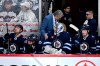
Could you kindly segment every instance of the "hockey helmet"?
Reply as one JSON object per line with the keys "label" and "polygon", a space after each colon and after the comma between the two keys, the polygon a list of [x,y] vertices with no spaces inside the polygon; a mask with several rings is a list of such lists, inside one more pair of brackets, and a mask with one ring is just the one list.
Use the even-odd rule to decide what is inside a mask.
{"label": "hockey helmet", "polygon": [[36,35],[33,34],[29,35],[28,40],[28,41],[32,41],[32,42],[37,40],[37,39]]}
{"label": "hockey helmet", "polygon": [[19,27],[23,32],[23,26],[19,24],[14,26],[17,27]]}

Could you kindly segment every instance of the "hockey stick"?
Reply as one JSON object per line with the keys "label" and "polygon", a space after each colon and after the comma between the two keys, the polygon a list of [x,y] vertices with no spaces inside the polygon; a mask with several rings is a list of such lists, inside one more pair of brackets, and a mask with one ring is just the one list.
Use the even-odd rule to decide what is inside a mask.
{"label": "hockey stick", "polygon": [[[76,31],[76,33],[77,31],[79,36],[78,36],[80,39],[80,31],[79,30],[75,25],[71,24],[68,26],[70,27]],[[80,51],[82,55],[82,51],[80,49]]]}
{"label": "hockey stick", "polygon": [[78,29],[75,25],[71,24],[68,26],[70,27],[76,31],[77,32],[78,32],[80,38],[80,34],[79,27]]}
{"label": "hockey stick", "polygon": [[70,27],[76,31],[78,32],[79,30],[75,25],[71,24],[68,26]]}
{"label": "hockey stick", "polygon": [[[8,39],[8,43],[7,41],[8,47],[8,53],[7,51],[8,55],[10,53],[9,44],[9,37]],[[6,27],[7,33],[8,35],[8,24],[6,22]]]}

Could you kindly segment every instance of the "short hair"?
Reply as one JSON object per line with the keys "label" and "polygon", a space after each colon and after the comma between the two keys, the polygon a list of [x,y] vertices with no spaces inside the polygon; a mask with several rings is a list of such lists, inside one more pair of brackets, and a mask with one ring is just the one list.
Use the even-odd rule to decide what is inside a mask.
{"label": "short hair", "polygon": [[54,16],[58,15],[62,17],[63,16],[64,16],[63,12],[61,10],[57,10],[54,12]]}
{"label": "short hair", "polygon": [[14,28],[19,27],[23,32],[23,26],[19,24],[18,24],[14,26],[16,27]]}
{"label": "short hair", "polygon": [[65,8],[70,7],[70,4],[65,4],[63,8],[63,9],[67,9]]}
{"label": "short hair", "polygon": [[95,13],[91,10],[90,10],[85,11],[93,14]]}

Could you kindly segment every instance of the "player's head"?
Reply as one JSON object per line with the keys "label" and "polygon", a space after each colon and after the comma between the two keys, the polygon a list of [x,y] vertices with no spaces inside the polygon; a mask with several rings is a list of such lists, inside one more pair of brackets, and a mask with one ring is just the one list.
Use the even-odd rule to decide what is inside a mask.
{"label": "player's head", "polygon": [[37,39],[36,35],[32,34],[30,35],[29,36],[27,40],[29,45],[36,44],[34,43],[38,40]]}
{"label": "player's head", "polygon": [[19,24],[17,25],[15,25],[14,30],[15,33],[19,33],[23,32],[23,26]]}
{"label": "player's head", "polygon": [[87,25],[83,25],[81,30],[82,34],[82,36],[85,36],[89,34],[89,26]]}
{"label": "player's head", "polygon": [[61,10],[57,10],[54,12],[54,16],[55,20],[60,20],[64,15],[62,11]]}
{"label": "player's head", "polygon": [[62,32],[64,31],[64,25],[61,23],[60,23],[55,27],[54,28],[54,34],[56,35],[57,34],[58,35]]}

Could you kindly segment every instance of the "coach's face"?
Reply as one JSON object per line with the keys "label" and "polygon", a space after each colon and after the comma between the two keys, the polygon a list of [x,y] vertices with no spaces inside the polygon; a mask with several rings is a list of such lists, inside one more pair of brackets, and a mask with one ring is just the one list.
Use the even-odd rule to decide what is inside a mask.
{"label": "coach's face", "polygon": [[55,16],[55,20],[59,21],[62,17],[63,16],[57,15]]}

